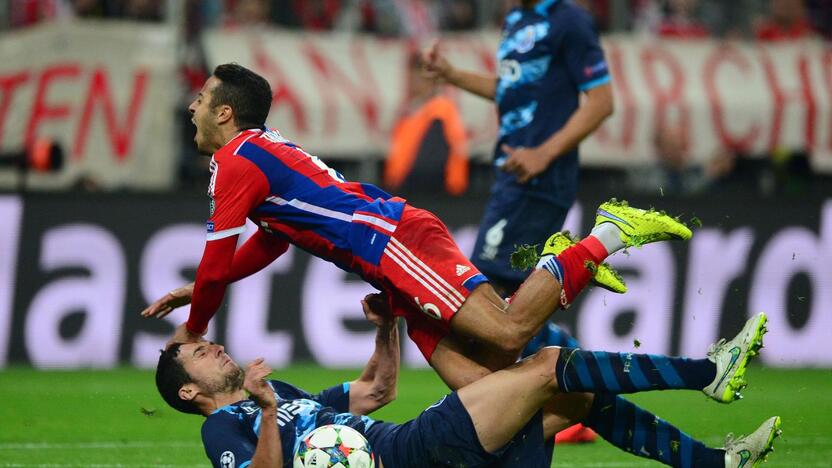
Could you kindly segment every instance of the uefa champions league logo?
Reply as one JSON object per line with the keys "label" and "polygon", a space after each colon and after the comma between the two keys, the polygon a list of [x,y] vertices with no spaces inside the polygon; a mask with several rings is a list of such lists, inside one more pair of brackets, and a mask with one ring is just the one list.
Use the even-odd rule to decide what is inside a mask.
{"label": "uefa champions league logo", "polygon": [[235,457],[232,451],[226,451],[221,454],[220,459],[220,466],[223,468],[235,468]]}

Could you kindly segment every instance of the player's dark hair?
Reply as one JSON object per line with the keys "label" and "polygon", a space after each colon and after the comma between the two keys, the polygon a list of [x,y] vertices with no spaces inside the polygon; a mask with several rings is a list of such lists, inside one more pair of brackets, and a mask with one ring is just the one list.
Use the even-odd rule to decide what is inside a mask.
{"label": "player's dark hair", "polygon": [[157,366],[155,379],[157,388],[163,399],[173,408],[181,412],[192,414],[202,414],[195,404],[191,401],[184,400],[180,398],[178,393],[182,386],[194,382],[178,358],[181,343],[178,343],[161,352]]}
{"label": "player's dark hair", "polygon": [[213,90],[211,100],[212,108],[221,105],[227,105],[233,108],[235,123],[240,130],[255,128],[262,128],[265,124],[271,106],[272,94],[269,83],[261,76],[250,70],[235,63],[230,63],[217,66],[212,74],[221,82]]}

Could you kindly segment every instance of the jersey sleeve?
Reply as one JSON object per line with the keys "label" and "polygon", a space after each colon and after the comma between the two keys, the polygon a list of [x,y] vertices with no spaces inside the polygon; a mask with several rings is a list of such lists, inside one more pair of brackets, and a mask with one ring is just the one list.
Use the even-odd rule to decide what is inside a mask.
{"label": "jersey sleeve", "polygon": [[350,386],[349,382],[345,382],[342,384],[325,389],[315,396],[314,400],[322,404],[323,406],[332,408],[339,413],[349,413],[349,390]]}
{"label": "jersey sleeve", "polygon": [[602,85],[610,83],[611,79],[605,57],[601,47],[599,37],[590,16],[584,12],[575,13],[569,21],[563,22],[566,29],[563,41],[563,49],[569,75],[580,91],[584,92]]}
{"label": "jersey sleeve", "polygon": [[211,215],[207,223],[207,241],[221,239],[240,234],[245,231],[246,219],[250,211],[265,199],[269,192],[269,184],[267,178],[254,164],[239,156],[230,155],[212,160],[211,168],[213,173],[209,187],[209,195],[212,199],[212,206]]}
{"label": "jersey sleeve", "polygon": [[242,467],[248,466],[252,459],[256,450],[256,439],[252,439],[246,432],[244,427],[234,414],[220,412],[209,417],[203,425],[202,430],[203,443],[206,454],[215,468]]}

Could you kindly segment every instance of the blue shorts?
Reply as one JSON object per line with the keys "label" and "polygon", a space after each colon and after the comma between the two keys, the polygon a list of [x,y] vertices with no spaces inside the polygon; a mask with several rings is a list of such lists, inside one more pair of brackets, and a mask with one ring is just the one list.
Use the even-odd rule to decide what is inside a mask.
{"label": "blue shorts", "polygon": [[435,467],[472,468],[483,467],[513,467],[548,468],[547,459],[543,442],[542,419],[540,412],[517,434],[513,440],[497,453],[488,453],[479,442],[471,417],[460,401],[455,391],[424,411],[415,419],[403,424],[375,423],[366,433],[371,446],[386,468],[412,468]]}
{"label": "blue shorts", "polygon": [[480,227],[471,260],[476,267],[491,280],[509,286],[518,286],[528,276],[529,272],[511,268],[510,256],[520,245],[537,245],[541,247],[552,234],[562,230],[569,208],[545,199],[531,195],[524,191],[506,187],[501,190],[492,191]]}

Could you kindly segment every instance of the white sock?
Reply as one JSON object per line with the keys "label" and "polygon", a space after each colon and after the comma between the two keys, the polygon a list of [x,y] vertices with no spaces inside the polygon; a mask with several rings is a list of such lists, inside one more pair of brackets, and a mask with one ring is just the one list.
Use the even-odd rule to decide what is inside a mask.
{"label": "white sock", "polygon": [[593,228],[590,234],[591,235],[600,241],[610,255],[624,248],[625,244],[621,239],[621,235],[622,231],[613,223],[609,222],[605,222]]}

